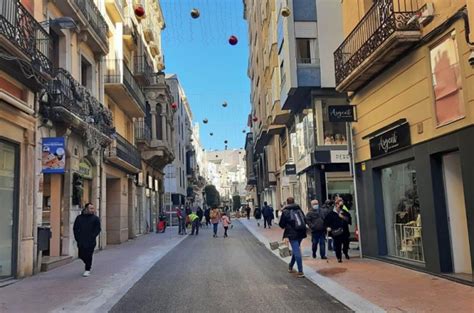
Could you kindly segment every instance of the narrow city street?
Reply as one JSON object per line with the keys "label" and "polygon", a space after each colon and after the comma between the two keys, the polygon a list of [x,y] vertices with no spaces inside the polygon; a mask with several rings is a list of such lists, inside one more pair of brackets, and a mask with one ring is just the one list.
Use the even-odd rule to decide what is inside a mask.
{"label": "narrow city street", "polygon": [[229,230],[230,236],[224,240],[221,227],[218,238],[212,238],[212,230],[204,228],[197,237],[189,236],[152,267],[128,292],[112,309],[111,312],[252,312],[344,312],[349,310],[307,279],[299,279],[288,273],[286,264],[279,260],[268,250],[239,222],[235,222],[234,228]]}

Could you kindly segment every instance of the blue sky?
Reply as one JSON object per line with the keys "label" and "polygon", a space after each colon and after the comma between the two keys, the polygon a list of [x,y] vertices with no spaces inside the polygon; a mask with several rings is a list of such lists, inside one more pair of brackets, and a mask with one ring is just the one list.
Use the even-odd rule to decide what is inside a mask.
{"label": "blue sky", "polygon": [[[162,34],[162,45],[165,57],[165,72],[177,74],[190,103],[194,119],[201,124],[201,139],[203,146],[207,149],[224,149],[224,141],[228,140],[228,149],[244,147],[245,135],[242,131],[247,129],[247,118],[250,108],[250,84],[247,74],[248,52],[246,22],[243,18],[243,7],[242,0],[161,0],[166,26]],[[190,12],[193,7],[199,9],[201,16],[197,19],[191,19]],[[229,45],[228,38],[232,35],[238,36],[239,41],[236,46]],[[204,117],[210,121],[206,126],[202,122]],[[221,106],[225,100],[228,104],[227,109]],[[211,131],[214,135],[210,136]]]}

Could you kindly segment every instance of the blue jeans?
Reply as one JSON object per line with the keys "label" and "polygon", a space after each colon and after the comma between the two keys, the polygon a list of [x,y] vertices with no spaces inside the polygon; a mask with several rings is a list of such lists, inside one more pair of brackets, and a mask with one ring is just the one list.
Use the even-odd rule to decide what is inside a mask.
{"label": "blue jeans", "polygon": [[213,224],[213,229],[214,235],[217,235],[218,225],[218,223],[214,223],[216,224]]}
{"label": "blue jeans", "polygon": [[298,239],[300,240],[290,240],[290,244],[292,249],[292,255],[291,260],[289,266],[290,269],[292,269],[296,261],[298,269],[298,272],[303,272],[303,267],[301,250],[300,246],[302,239]]}
{"label": "blue jeans", "polygon": [[317,249],[319,243],[320,249],[320,254],[321,258],[324,258],[325,256],[326,251],[325,242],[325,233],[323,232],[313,232],[312,235],[312,251],[314,258],[316,255]]}

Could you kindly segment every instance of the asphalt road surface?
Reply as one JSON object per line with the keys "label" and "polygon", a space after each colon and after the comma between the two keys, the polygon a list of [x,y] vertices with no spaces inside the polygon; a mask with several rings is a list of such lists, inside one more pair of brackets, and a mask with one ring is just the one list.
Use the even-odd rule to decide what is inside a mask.
{"label": "asphalt road surface", "polygon": [[304,277],[299,279],[287,272],[287,265],[277,258],[267,249],[239,222],[234,222],[234,228],[229,230],[229,237],[224,239],[222,226],[219,225],[219,238],[213,238],[211,229],[202,228],[199,236],[189,236],[152,267],[127,293],[112,309],[111,312],[217,312],[345,312],[350,310]]}

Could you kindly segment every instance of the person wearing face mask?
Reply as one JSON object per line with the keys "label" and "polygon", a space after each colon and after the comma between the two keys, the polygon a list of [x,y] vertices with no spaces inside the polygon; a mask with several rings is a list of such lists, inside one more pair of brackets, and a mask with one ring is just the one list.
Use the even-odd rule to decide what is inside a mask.
{"label": "person wearing face mask", "polygon": [[320,255],[321,259],[327,259],[326,254],[326,248],[325,244],[326,236],[326,227],[324,221],[326,216],[328,212],[323,208],[319,207],[319,201],[315,199],[311,201],[311,210],[307,213],[306,218],[306,222],[311,230],[312,236],[312,257],[316,258],[317,249],[319,244],[320,251]]}
{"label": "person wearing face mask", "polygon": [[347,211],[343,209],[344,205],[342,199],[336,200],[335,206],[333,211],[328,213],[326,217],[325,222],[328,231],[332,237],[334,241],[334,249],[339,263],[343,262],[342,261],[342,256],[341,249],[347,259],[350,259],[348,252],[349,244],[349,229],[348,227],[351,223],[351,216]]}

